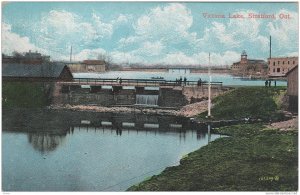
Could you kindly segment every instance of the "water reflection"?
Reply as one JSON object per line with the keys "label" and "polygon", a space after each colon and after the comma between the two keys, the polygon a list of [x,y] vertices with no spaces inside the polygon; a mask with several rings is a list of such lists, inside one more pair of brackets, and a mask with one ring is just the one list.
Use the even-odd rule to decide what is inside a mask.
{"label": "water reflection", "polygon": [[174,133],[178,136],[180,141],[186,141],[186,133],[191,130],[196,134],[195,138],[198,140],[203,140],[207,137],[209,143],[210,141],[210,127],[200,126],[194,123],[188,119],[183,117],[150,115],[143,114],[102,113],[80,112],[67,112],[48,110],[44,111],[38,110],[4,110],[3,121],[3,130],[10,132],[23,132],[27,133],[28,141],[33,147],[36,150],[42,152],[40,153],[55,151],[64,141],[68,134],[74,135],[74,129],[84,130],[87,132],[91,130],[97,131],[102,130],[103,135],[108,130],[114,132],[118,136],[122,136],[124,130],[129,134],[135,132],[138,134],[139,132],[152,133],[160,135],[163,134]]}
{"label": "water reflection", "polygon": [[166,134],[173,134],[177,135],[180,141],[185,141],[187,133],[188,134],[192,134],[192,135],[196,134],[195,140],[196,139],[197,140],[210,139],[211,135],[209,134],[205,128],[200,128],[197,130],[189,130],[191,129],[185,130],[177,127],[175,128],[164,130],[166,129],[159,129],[159,124],[147,124],[146,123],[145,128],[139,129],[135,129],[132,125],[131,128],[123,128],[119,126],[98,126],[98,127],[87,125],[83,125],[70,127],[72,134],[74,131],[74,129],[76,129],[80,132],[81,131],[89,132],[91,131],[96,132],[99,134],[104,134],[108,131],[118,136],[122,136],[122,133],[127,132],[126,135],[133,134],[139,134],[139,133],[159,135]]}
{"label": "water reflection", "polygon": [[209,123],[207,127],[208,129],[208,134],[207,132],[208,136],[208,144],[211,140],[211,125]]}
{"label": "water reflection", "polygon": [[116,134],[121,136],[122,134],[122,129],[121,128],[117,128],[116,130]]}
{"label": "water reflection", "polygon": [[[115,132],[115,135],[122,136],[123,131],[127,131],[127,135],[134,132],[139,133],[143,132],[146,134],[151,133],[155,135],[164,134],[169,133],[167,132],[176,133],[178,136],[180,141],[186,141],[186,135],[190,130],[181,130],[183,129],[178,130],[168,131],[160,130],[156,128],[152,129],[144,129],[140,130],[128,129],[123,129],[119,127],[95,127],[85,125],[87,126],[77,126],[79,127],[74,126],[70,127],[68,131],[64,131],[63,134],[59,133],[51,132],[27,132],[28,141],[33,147],[36,150],[42,153],[52,152],[56,150],[58,146],[65,142],[65,139],[68,134],[74,134],[74,129],[78,129],[78,131],[83,131],[87,132],[92,131],[99,133],[105,134],[105,131]],[[203,129],[199,129],[195,131],[192,131],[192,135],[196,134],[196,139],[199,140],[207,139],[208,144],[211,140],[210,130],[209,126],[208,132]]]}
{"label": "water reflection", "polygon": [[[159,173],[167,167],[178,165],[179,160],[185,155],[207,144],[208,140],[208,131],[207,126],[200,127],[191,123],[189,119],[181,117],[162,116],[138,114],[106,113],[50,111],[23,110],[21,115],[19,110],[11,111],[3,110],[2,156],[3,190],[9,191],[124,191],[129,187],[155,174]],[[212,142],[220,136],[212,133],[209,138]]]}
{"label": "water reflection", "polygon": [[197,140],[201,140],[201,139],[205,138],[205,134],[204,131],[198,130],[196,131],[197,135]]}
{"label": "water reflection", "polygon": [[64,142],[65,138],[66,135],[55,135],[47,133],[29,133],[27,134],[28,138],[28,142],[33,146],[33,148],[43,153],[53,151],[62,143]]}

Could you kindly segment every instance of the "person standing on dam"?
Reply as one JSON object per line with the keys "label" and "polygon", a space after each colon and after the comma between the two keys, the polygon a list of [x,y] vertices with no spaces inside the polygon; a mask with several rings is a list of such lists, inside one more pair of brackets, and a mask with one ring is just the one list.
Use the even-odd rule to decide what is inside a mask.
{"label": "person standing on dam", "polygon": [[202,82],[201,78],[200,78],[197,83],[197,86],[201,86]]}

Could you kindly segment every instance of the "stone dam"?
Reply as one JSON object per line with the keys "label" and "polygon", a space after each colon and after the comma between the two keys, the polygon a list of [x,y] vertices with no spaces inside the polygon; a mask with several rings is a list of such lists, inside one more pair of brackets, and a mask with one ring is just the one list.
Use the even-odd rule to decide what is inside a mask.
{"label": "stone dam", "polygon": [[[52,105],[87,105],[104,106],[108,107],[113,106],[139,106],[167,108],[172,108],[176,109],[191,103],[203,101],[208,99],[208,85],[197,86],[193,85],[181,86],[134,86],[118,85],[112,86],[87,83],[88,84],[83,83],[79,84],[75,82],[72,83],[60,82],[55,83],[52,98]],[[229,88],[218,84],[219,85],[211,85],[211,97],[217,96],[229,90]]]}

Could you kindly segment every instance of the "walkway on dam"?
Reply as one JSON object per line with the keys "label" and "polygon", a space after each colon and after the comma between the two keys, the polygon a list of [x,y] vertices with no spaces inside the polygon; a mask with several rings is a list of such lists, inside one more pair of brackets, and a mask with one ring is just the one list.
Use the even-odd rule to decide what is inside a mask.
{"label": "walkway on dam", "polygon": [[[59,83],[70,85],[83,85],[104,86],[102,85],[111,86],[125,86],[146,87],[167,87],[194,86],[199,86],[206,85],[210,84],[206,81],[198,82],[200,81],[175,81],[159,79],[111,79],[107,78],[103,79],[99,78],[74,78],[74,81],[60,81]],[[211,86],[212,85],[222,86],[222,82],[211,82]]]}

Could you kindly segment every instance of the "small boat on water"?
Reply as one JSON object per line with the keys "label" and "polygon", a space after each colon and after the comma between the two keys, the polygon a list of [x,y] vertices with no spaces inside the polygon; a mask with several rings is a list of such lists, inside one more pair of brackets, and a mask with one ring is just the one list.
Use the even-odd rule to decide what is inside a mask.
{"label": "small boat on water", "polygon": [[165,78],[163,77],[151,77],[151,79],[155,79],[162,80]]}

